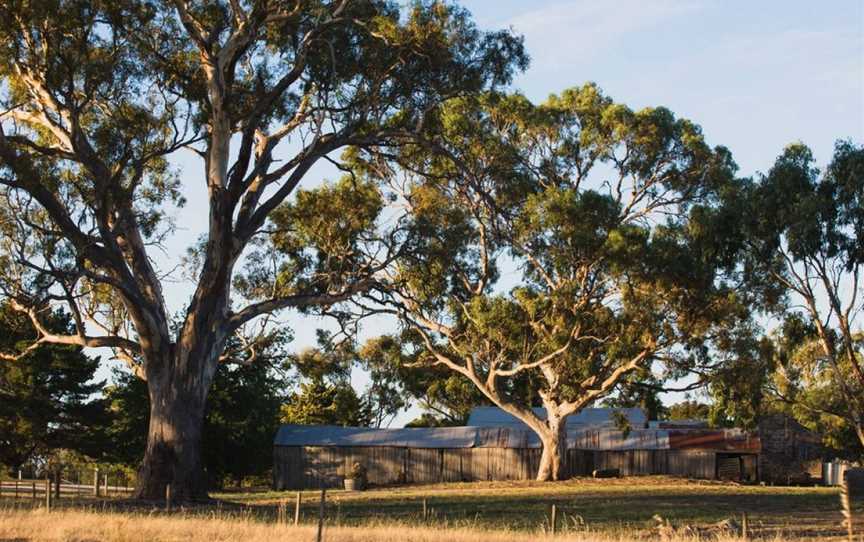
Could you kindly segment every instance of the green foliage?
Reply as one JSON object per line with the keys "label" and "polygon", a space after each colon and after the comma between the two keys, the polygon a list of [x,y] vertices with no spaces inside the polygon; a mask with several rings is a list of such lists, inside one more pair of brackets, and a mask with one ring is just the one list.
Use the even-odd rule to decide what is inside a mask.
{"label": "green foliage", "polygon": [[386,178],[409,208],[401,254],[390,270],[389,291],[375,300],[394,309],[426,355],[414,354],[405,358],[456,371],[460,378],[471,377],[485,400],[525,407],[547,402],[577,410],[610,393],[625,376],[638,371],[647,380],[654,361],[665,364],[664,378],[679,376],[698,365],[708,365],[711,351],[723,347],[733,327],[747,325],[749,296],[741,286],[731,243],[722,233],[721,203],[726,192],[741,190],[728,149],[708,146],[698,126],[660,107],[634,111],[608,98],[591,83],[534,105],[520,95],[491,94],[454,101],[428,122],[430,144],[404,147],[387,170],[360,153],[354,158],[358,169],[369,176]]}
{"label": "green foliage", "polygon": [[629,419],[624,412],[617,410],[613,410],[611,414],[611,418],[614,426],[617,430],[621,431],[625,439],[628,437],[633,428],[631,424]]}
{"label": "green foliage", "polygon": [[[850,402],[843,392],[843,385],[848,386],[855,393],[864,395],[864,389],[858,385],[849,365],[840,362],[838,376],[835,366],[824,355],[815,326],[799,315],[792,313],[770,337],[766,354],[769,358],[773,368],[766,390],[772,400],[768,407],[790,415],[804,426],[822,436],[825,445],[851,457],[860,458],[864,452],[864,447],[856,433],[854,413],[855,404]],[[859,348],[864,344],[864,338],[858,336]],[[837,378],[845,380],[842,385]]]}
{"label": "green foliage", "polygon": [[208,405],[204,423],[203,460],[209,474],[216,477],[231,477],[239,481],[245,476],[264,474],[272,468],[272,442],[279,425],[278,416],[279,410],[285,399],[286,382],[270,363],[258,361],[248,365],[221,368],[208,398]]}
{"label": "green foliage", "polygon": [[716,365],[708,376],[708,392],[712,400],[708,418],[713,426],[733,426],[751,429],[757,424],[759,417],[764,411],[770,398],[766,396],[766,387],[771,378],[774,365],[770,357],[770,345],[755,335],[755,329],[750,332],[735,336],[733,341],[723,345],[723,350],[715,355]]}
{"label": "green foliage", "polygon": [[301,383],[299,391],[290,395],[281,409],[280,416],[280,422],[287,424],[312,425],[369,426],[372,420],[371,412],[354,390],[349,383],[329,383],[319,379],[315,379],[308,382]]}
{"label": "green foliage", "polygon": [[450,420],[441,416],[437,416],[429,412],[424,412],[419,416],[411,420],[405,424],[405,428],[418,428],[437,427],[460,426],[465,424],[462,422],[450,423]]}
{"label": "green foliage", "polygon": [[662,388],[662,382],[647,370],[643,369],[633,373],[621,382],[615,394],[603,400],[603,406],[615,408],[641,408],[649,420],[665,419],[668,415],[669,410],[663,403],[659,395]]}
{"label": "green foliage", "polygon": [[[306,349],[297,355],[293,360],[298,373],[304,380],[297,391],[290,396],[282,409],[282,422],[296,424],[320,424],[350,426],[386,426],[398,412],[408,406],[401,392],[397,375],[389,369],[393,368],[388,363],[392,351],[386,338],[372,341],[359,350],[355,350],[345,343],[338,346],[328,345],[325,340],[323,347]],[[354,368],[367,370],[371,382],[360,396],[352,386],[352,372]]]}
{"label": "green foliage", "polygon": [[[45,456],[55,449],[64,448],[95,456],[103,444],[101,426],[104,421],[104,408],[102,402],[93,398],[104,383],[93,380],[100,358],[83,355],[81,348],[75,346],[42,344],[16,360],[0,360],[0,463],[15,469],[29,461]],[[23,352],[36,333],[27,316],[14,310],[5,303],[0,306],[0,350],[7,352]],[[47,311],[46,325],[53,333],[69,333],[74,327],[69,315],[59,311]]]}
{"label": "green foliage", "polygon": [[396,345],[387,336],[370,340],[359,349],[356,354],[360,367],[367,371],[370,378],[370,384],[364,392],[364,399],[371,413],[371,425],[375,427],[387,426],[400,411],[405,410],[410,406],[403,389],[401,376],[397,359]]}
{"label": "green foliage", "polygon": [[[344,177],[338,183],[327,184],[308,190],[298,190],[295,201],[284,204],[273,212],[271,219],[275,227],[270,242],[259,251],[252,253],[245,264],[246,272],[235,280],[235,287],[248,298],[260,298],[276,294],[285,296],[303,292],[325,292],[344,287],[346,279],[353,276],[365,264],[368,257],[361,249],[361,244],[374,236],[376,221],[384,204],[375,184]],[[265,264],[273,255],[273,250],[282,258],[274,277],[272,266]]]}
{"label": "green foliage", "polygon": [[810,149],[802,144],[789,145],[757,187],[753,204],[762,208],[772,208],[774,212],[755,217],[754,231],[763,251],[778,250],[781,243],[786,245],[791,256],[798,260],[819,255],[828,258],[839,258],[849,267],[863,262],[861,234],[864,223],[861,210],[864,187],[862,172],[864,168],[864,148],[842,141],[837,143],[833,160],[821,178]]}
{"label": "green foliage", "polygon": [[670,405],[668,411],[668,420],[708,420],[711,410],[710,406],[698,401],[690,399],[684,399],[686,400]]}

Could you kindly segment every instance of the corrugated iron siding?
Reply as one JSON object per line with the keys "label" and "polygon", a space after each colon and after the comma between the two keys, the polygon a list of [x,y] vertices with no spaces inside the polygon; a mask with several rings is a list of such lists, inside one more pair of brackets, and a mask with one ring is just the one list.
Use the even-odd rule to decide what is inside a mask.
{"label": "corrugated iron siding", "polygon": [[667,474],[691,478],[708,479],[714,479],[716,475],[716,453],[712,451],[698,450],[667,450],[668,470]]}
{"label": "corrugated iron siding", "polygon": [[533,478],[539,468],[540,450],[535,448],[475,448],[433,449],[389,447],[319,447],[277,446],[274,450],[274,486],[277,490],[315,488],[323,487],[330,488],[342,486],[345,475],[356,461],[367,467],[369,483],[379,485],[406,483],[428,483],[495,480],[520,480]]}
{"label": "corrugated iron siding", "polygon": [[[312,428],[284,426],[280,431],[274,450],[274,486],[278,489],[341,487],[346,473],[356,461],[367,467],[370,483],[378,485],[490,480],[522,480],[534,478],[538,470],[541,453],[539,437],[532,432],[510,427],[466,427],[443,430],[371,430],[359,428]],[[741,475],[751,479],[756,478],[756,463],[753,459],[760,448],[759,439],[736,430],[632,430],[627,435],[615,429],[595,428],[569,432],[564,476],[588,476],[595,469],[618,469],[623,476],[660,474],[709,479],[717,477],[717,455],[749,456],[742,462]],[[731,464],[721,466],[725,475]],[[308,438],[318,442],[303,441]]]}
{"label": "corrugated iron siding", "polygon": [[[276,446],[274,453],[274,485],[277,490],[342,487],[344,476],[356,461],[367,467],[369,483],[377,485],[471,481],[516,480],[534,479],[539,468],[541,450],[534,448],[480,448],[426,449],[389,447],[318,447]],[[693,449],[671,450],[634,450],[608,451],[568,449],[565,458],[565,474],[569,476],[590,476],[594,469],[619,469],[622,476],[631,476],[665,474],[690,478],[715,479],[717,472],[717,452]],[[755,461],[748,457],[743,460],[755,470]]]}
{"label": "corrugated iron siding", "polygon": [[593,457],[594,469],[602,470],[607,469],[619,469],[621,476],[633,476],[657,474],[665,474],[668,470],[667,450],[625,450],[623,451],[593,451]]}
{"label": "corrugated iron siding", "polygon": [[668,449],[670,445],[668,432],[664,430],[649,429],[645,430],[633,430],[626,433],[613,429],[585,429],[568,433],[567,438],[569,447],[586,450],[653,450]]}
{"label": "corrugated iron siding", "polygon": [[[274,440],[275,446],[380,447],[401,447],[419,449],[491,448],[541,448],[540,438],[533,431],[512,427],[463,427],[441,428],[385,429],[350,427],[285,425],[280,428]],[[614,450],[704,449],[709,450],[751,453],[760,451],[760,439],[740,430],[720,430],[698,429],[692,430],[636,429],[625,432],[611,428],[596,427],[567,430],[567,447],[586,450]]]}

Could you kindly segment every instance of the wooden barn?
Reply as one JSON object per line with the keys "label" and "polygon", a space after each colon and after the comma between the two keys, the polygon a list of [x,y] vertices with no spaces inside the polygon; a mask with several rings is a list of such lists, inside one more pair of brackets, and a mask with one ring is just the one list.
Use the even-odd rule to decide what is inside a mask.
{"label": "wooden barn", "polygon": [[[369,483],[375,485],[423,483],[533,479],[537,473],[541,451],[540,442],[534,433],[516,424],[503,423],[499,426],[473,426],[442,428],[373,429],[351,427],[286,425],[281,427],[274,441],[274,486],[276,490],[341,487],[346,474],[355,462],[367,467]],[[625,432],[597,419],[598,412],[587,412],[581,421],[578,417],[567,425],[567,451],[565,469],[568,476],[588,476],[596,469],[618,468],[622,476],[666,474],[691,478],[757,480],[759,440],[737,430],[635,428]],[[633,422],[639,418],[634,412]]]}

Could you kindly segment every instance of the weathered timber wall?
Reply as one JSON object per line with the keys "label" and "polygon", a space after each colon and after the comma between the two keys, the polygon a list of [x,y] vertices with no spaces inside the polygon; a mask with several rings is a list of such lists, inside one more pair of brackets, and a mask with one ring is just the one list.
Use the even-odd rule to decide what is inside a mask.
{"label": "weathered timber wall", "polygon": [[716,476],[716,453],[712,451],[696,450],[666,450],[667,455],[668,469],[665,474],[690,478],[709,479],[714,479]]}
{"label": "weathered timber wall", "polygon": [[[541,450],[534,448],[470,448],[436,449],[392,447],[311,447],[277,446],[274,450],[274,488],[279,489],[333,488],[342,486],[345,475],[356,461],[367,467],[369,483],[377,485],[471,481],[516,480],[534,479],[538,471]],[[592,451],[568,449],[565,460],[565,476],[589,476],[594,469],[619,469],[622,476],[662,474],[692,478],[714,479],[717,474],[717,452],[701,450],[654,450]],[[751,458],[740,465],[751,465],[755,470],[755,462]]]}
{"label": "weathered timber wall", "polygon": [[506,448],[480,448],[434,449],[390,447],[288,447],[276,446],[274,450],[274,486],[278,489],[293,489],[327,487],[341,487],[346,473],[356,461],[367,467],[369,483],[379,485],[406,483],[427,483],[486,480],[517,480],[534,478],[539,467],[540,450],[531,448],[514,449]]}

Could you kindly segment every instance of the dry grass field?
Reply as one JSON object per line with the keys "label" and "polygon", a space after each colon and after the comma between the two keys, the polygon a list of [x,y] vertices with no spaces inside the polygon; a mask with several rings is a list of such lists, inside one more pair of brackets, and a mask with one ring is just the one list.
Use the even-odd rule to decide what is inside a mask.
{"label": "dry grass field", "polygon": [[[741,541],[742,514],[746,513],[750,540],[844,540],[837,488],[744,486],[714,482],[691,482],[663,477],[606,480],[577,479],[564,482],[539,484],[531,482],[453,484],[375,489],[364,492],[327,491],[325,540],[334,542],[397,541],[533,542],[541,540],[617,542],[627,540],[696,541]],[[121,500],[105,501],[63,499],[50,514],[7,499],[0,501],[0,542],[15,541],[207,541],[240,540],[247,542],[282,540],[301,542],[315,540],[319,492],[303,492],[302,521],[299,527],[277,523],[277,517],[293,519],[294,492],[247,491],[215,494],[218,503],[167,512],[150,505]],[[549,511],[552,503],[556,504],[558,536],[549,535]],[[425,522],[422,517],[422,503],[425,498],[429,512]],[[858,532],[864,530],[859,511]],[[663,517],[662,526],[653,516]]]}
{"label": "dry grass field", "polygon": [[[778,535],[828,538],[842,535],[838,488],[749,486],[709,481],[690,481],[664,476],[594,480],[583,478],[554,483],[520,482],[490,482],[385,488],[361,492],[329,491],[327,495],[329,517],[344,525],[360,525],[377,522],[419,523],[422,512],[422,500],[426,499],[432,521],[438,524],[521,531],[537,531],[547,522],[551,504],[555,502],[561,523],[598,532],[653,530],[656,514],[678,527],[706,528],[728,519],[740,522],[746,512],[751,534],[768,538]],[[281,501],[292,507],[295,493],[249,492],[218,494],[221,500],[276,507]],[[318,492],[303,492],[303,515],[311,519],[317,512]]]}
{"label": "dry grass field", "polygon": [[[297,527],[262,522],[249,518],[222,519],[210,517],[160,517],[139,513],[111,513],[68,510],[56,512],[31,511],[7,509],[0,511],[0,540],[7,542],[41,541],[84,542],[151,542],[156,541],[175,542],[268,542],[280,540],[294,542],[314,541],[316,537],[315,527],[308,525]],[[554,535],[508,531],[490,531],[467,528],[452,528],[445,531],[439,528],[397,525],[372,525],[363,527],[327,526],[324,531],[324,541],[336,542],[535,542],[539,539],[551,542],[621,542],[633,540],[662,540],[666,542],[694,542],[704,540],[719,542],[741,542],[741,536],[723,534],[710,534],[700,535],[687,533],[663,535],[651,532],[596,533],[588,531],[570,532]],[[779,534],[761,539],[769,542],[804,540]]]}

